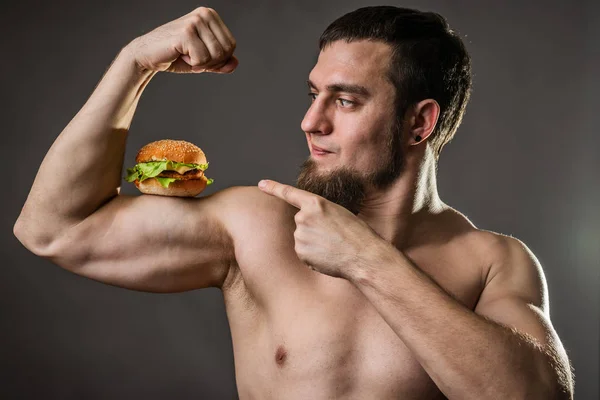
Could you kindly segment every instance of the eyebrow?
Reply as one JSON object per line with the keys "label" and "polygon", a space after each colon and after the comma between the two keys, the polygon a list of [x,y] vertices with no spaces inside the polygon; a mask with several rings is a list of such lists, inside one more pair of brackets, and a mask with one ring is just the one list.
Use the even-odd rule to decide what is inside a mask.
{"label": "eyebrow", "polygon": [[[367,88],[363,86],[354,84],[340,83],[333,83],[326,86],[326,90],[333,92],[343,92],[355,94],[359,95],[370,98],[371,94]],[[313,82],[309,79],[307,82],[309,88],[317,89]]]}

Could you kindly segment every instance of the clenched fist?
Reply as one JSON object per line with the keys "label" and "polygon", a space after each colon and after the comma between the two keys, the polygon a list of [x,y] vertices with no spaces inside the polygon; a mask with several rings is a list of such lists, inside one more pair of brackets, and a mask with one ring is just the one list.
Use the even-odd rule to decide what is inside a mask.
{"label": "clenched fist", "polygon": [[236,47],[236,42],[233,36],[216,11],[210,8],[200,7],[190,13],[159,27],[148,33],[135,39],[126,46],[141,69],[151,71],[163,71],[181,73],[203,72],[230,73],[234,71],[238,64],[238,60],[233,54]]}

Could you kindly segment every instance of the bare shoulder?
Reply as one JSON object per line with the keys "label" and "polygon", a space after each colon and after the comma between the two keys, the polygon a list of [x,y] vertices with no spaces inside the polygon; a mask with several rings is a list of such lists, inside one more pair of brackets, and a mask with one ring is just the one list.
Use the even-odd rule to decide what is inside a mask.
{"label": "bare shoulder", "polygon": [[463,240],[467,241],[470,246],[476,247],[479,251],[488,255],[489,261],[497,267],[505,263],[509,260],[514,261],[521,261],[528,260],[537,262],[533,253],[522,241],[512,236],[483,229],[477,227],[463,214],[456,209],[450,208],[450,214],[455,222],[453,225],[456,231]]}
{"label": "bare shoulder", "polygon": [[226,214],[220,217],[233,233],[252,228],[257,229],[261,228],[255,224],[259,223],[263,226],[268,226],[274,223],[280,223],[284,220],[287,220],[289,216],[293,216],[296,209],[280,199],[269,195],[260,190],[257,186],[235,186],[219,191],[221,199],[217,202],[222,202],[223,208],[227,210]]}
{"label": "bare shoulder", "polygon": [[522,241],[515,237],[476,227],[467,217],[452,208],[451,213],[455,228],[457,233],[454,237],[459,246],[461,252],[468,251],[473,258],[477,260],[480,269],[482,286],[489,294],[491,287],[502,287],[499,293],[506,293],[502,290],[509,291],[523,300],[540,308],[543,312],[548,313],[548,289],[542,265],[529,247]]}
{"label": "bare shoulder", "polygon": [[255,186],[237,186],[225,189],[223,199],[225,203],[223,209],[227,210],[220,218],[232,240],[235,257],[235,262],[230,269],[223,285],[223,290],[228,291],[233,287],[237,287],[236,283],[243,279],[240,270],[242,264],[259,265],[265,258],[267,254],[280,254],[282,246],[286,241],[293,240],[294,222],[294,213],[299,211],[277,197],[268,195]]}
{"label": "bare shoulder", "polygon": [[452,214],[458,234],[455,236],[461,244],[461,252],[467,249],[481,265],[481,281],[483,287],[487,287],[492,280],[507,277],[511,281],[527,286],[530,293],[536,294],[527,299],[547,311],[547,286],[542,266],[536,256],[524,242],[515,237],[476,227],[466,216],[452,208]]}
{"label": "bare shoulder", "polygon": [[222,200],[227,203],[223,208],[226,212],[220,218],[233,242],[236,263],[239,263],[240,259],[255,259],[255,253],[274,252],[279,250],[280,246],[289,239],[293,239],[293,233],[295,226],[294,215],[298,210],[279,198],[266,194],[256,186],[238,186],[227,189],[228,193]]}
{"label": "bare shoulder", "polygon": [[[547,285],[542,265],[534,253],[524,242],[517,238],[512,236],[485,230],[478,230],[477,235],[479,240],[487,253],[489,262],[486,271],[485,281],[486,287],[494,279],[498,280],[506,278],[514,284],[529,287],[527,300],[536,305],[546,312],[548,311]],[[506,282],[509,286],[511,282]]]}
{"label": "bare shoulder", "polygon": [[486,247],[486,251],[490,254],[490,259],[496,269],[506,265],[510,265],[516,262],[520,264],[527,263],[534,263],[539,265],[537,258],[525,243],[516,237],[486,230],[478,229],[476,235],[481,242]]}

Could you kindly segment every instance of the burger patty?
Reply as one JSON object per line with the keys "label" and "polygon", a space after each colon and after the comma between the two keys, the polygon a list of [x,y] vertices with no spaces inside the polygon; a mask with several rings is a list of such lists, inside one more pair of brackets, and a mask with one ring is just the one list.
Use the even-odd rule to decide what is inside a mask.
{"label": "burger patty", "polygon": [[184,180],[201,179],[203,175],[203,171],[199,169],[195,169],[184,172],[186,173],[182,174],[175,171],[166,170],[159,174],[158,177],[170,178],[174,178],[180,180]]}

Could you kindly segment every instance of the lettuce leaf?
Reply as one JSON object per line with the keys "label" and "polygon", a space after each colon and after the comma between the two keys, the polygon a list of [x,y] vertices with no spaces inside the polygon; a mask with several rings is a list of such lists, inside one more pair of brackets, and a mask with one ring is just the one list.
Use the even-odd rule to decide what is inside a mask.
{"label": "lettuce leaf", "polygon": [[155,178],[163,187],[168,188],[169,184],[177,179],[174,178],[170,178],[156,177]]}
{"label": "lettuce leaf", "polygon": [[[141,182],[149,178],[156,178],[163,187],[167,188],[169,184],[178,179],[174,178],[158,178],[157,176],[165,170],[171,170],[183,166],[204,171],[208,168],[209,163],[204,164],[180,163],[167,160],[163,161],[155,161],[137,164],[132,168],[127,168],[127,174],[124,178],[126,181],[131,182],[135,181],[136,179]],[[207,185],[212,184],[214,180],[207,177]]]}

